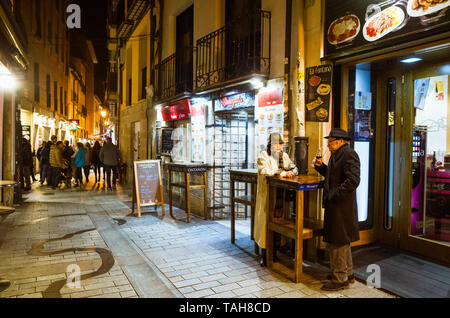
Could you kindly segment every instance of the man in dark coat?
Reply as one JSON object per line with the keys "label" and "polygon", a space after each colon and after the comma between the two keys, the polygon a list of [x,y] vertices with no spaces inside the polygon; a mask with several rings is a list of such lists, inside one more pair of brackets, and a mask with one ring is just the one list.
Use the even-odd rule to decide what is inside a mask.
{"label": "man in dark coat", "polygon": [[330,254],[331,282],[322,286],[322,290],[329,290],[333,291],[348,288],[350,283],[354,283],[353,266],[350,243],[359,240],[358,213],[356,198],[356,190],[360,182],[360,162],[358,154],[349,146],[348,142],[350,139],[346,131],[335,127],[326,138],[328,139],[328,145],[331,155],[328,166],[323,163],[321,157],[314,160],[315,169],[325,177],[323,197],[323,202],[325,210],[324,223],[324,232],[323,241],[328,243]]}
{"label": "man in dark coat", "polygon": [[25,138],[24,137],[22,141],[21,156],[21,162],[23,174],[23,177],[24,191],[28,191],[31,190],[31,177],[33,165],[33,155],[30,142]]}

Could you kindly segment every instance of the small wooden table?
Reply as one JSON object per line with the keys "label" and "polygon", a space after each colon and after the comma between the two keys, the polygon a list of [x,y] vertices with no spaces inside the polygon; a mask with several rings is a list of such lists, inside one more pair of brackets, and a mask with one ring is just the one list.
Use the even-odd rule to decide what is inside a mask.
{"label": "small wooden table", "polygon": [[[15,208],[2,205],[3,199],[0,204],[0,216],[5,216],[15,212]],[[5,180],[0,180],[0,188],[9,188],[17,186],[19,184],[15,181]]]}
{"label": "small wooden table", "polygon": [[[269,212],[267,215],[267,235],[266,244],[267,252],[267,267],[287,277],[297,283],[300,279],[302,273],[303,253],[303,241],[312,238],[320,232],[320,229],[310,228],[304,227],[304,191],[316,190],[322,187],[322,177],[309,175],[301,175],[291,178],[267,177],[267,181],[269,188]],[[274,232],[295,240],[295,248],[294,271],[286,266],[278,262],[274,262],[273,258],[274,254]],[[288,220],[285,215],[279,219],[273,217],[275,211],[276,201],[276,193],[278,188],[286,190],[292,190],[296,192],[296,216],[295,220]],[[283,205],[283,211],[286,212],[286,208]]]}
{"label": "small wooden table", "polygon": [[[2,199],[0,204],[0,216],[3,220],[8,215],[15,212],[15,208],[6,206],[3,206],[1,203],[3,203],[3,196],[0,198]],[[0,180],[0,188],[9,188],[14,187],[19,185],[16,181],[4,180]],[[11,284],[11,282],[10,281],[6,279],[0,278],[0,292],[5,290],[9,288]]]}
{"label": "small wooden table", "polygon": [[[204,193],[204,207],[205,219],[208,219],[207,215],[208,211],[207,206],[207,173],[209,166],[205,164],[198,164],[192,163],[186,162],[188,163],[167,163],[168,170],[169,176],[169,199],[170,213],[171,217],[175,219],[173,215],[172,200],[172,193],[173,187],[176,187],[185,189],[186,203],[187,223],[190,223],[191,219],[191,204],[190,191],[192,190],[203,189]],[[200,185],[190,185],[191,174],[200,173],[204,175],[203,176],[204,184]],[[172,183],[172,172],[184,173],[185,177],[185,183]]]}
{"label": "small wooden table", "polygon": [[[235,245],[235,203],[239,203],[251,207],[251,239],[254,240],[254,228],[255,208],[256,204],[257,182],[258,175],[257,174],[257,169],[243,169],[241,170],[229,170],[230,176],[230,185],[231,207],[231,243]],[[235,182],[242,182],[251,184],[251,196],[235,196]],[[255,253],[258,254],[258,247],[255,242]]]}

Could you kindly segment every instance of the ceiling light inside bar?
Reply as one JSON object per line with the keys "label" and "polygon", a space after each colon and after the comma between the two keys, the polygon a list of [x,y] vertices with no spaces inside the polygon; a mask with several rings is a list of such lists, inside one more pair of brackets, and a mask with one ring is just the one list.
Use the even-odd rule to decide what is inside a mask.
{"label": "ceiling light inside bar", "polygon": [[422,60],[421,58],[415,57],[409,57],[411,58],[407,58],[400,61],[400,62],[408,64],[415,63]]}

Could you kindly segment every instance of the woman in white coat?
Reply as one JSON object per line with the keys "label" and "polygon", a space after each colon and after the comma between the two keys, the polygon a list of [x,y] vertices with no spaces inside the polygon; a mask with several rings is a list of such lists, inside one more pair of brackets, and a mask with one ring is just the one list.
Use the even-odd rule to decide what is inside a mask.
{"label": "woman in white coat", "polygon": [[284,143],[280,134],[278,133],[272,133],[269,137],[267,148],[267,151],[262,151],[258,160],[258,176],[257,195],[255,213],[254,235],[255,241],[262,250],[261,256],[261,265],[266,266],[266,237],[267,221],[268,199],[268,186],[266,180],[266,176],[273,176],[277,175],[290,178],[298,174],[298,169],[286,153],[282,152],[282,144]]}

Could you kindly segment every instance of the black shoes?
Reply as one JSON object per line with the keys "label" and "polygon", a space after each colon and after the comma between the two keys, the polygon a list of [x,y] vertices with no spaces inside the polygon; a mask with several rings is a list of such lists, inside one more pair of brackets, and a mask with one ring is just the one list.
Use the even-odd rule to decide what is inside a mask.
{"label": "black shoes", "polygon": [[[348,277],[348,282],[351,284],[355,283],[355,278],[354,274],[350,275]],[[332,280],[332,275],[327,275],[326,279],[328,280]]]}
{"label": "black shoes", "polygon": [[343,283],[330,282],[326,284],[324,284],[321,288],[321,290],[328,291],[336,291],[346,289],[350,288],[349,287],[349,282],[347,281]]}

